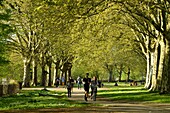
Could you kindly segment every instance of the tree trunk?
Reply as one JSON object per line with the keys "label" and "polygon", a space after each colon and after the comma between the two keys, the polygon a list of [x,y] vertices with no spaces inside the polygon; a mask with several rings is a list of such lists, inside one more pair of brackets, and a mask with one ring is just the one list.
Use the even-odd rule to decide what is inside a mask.
{"label": "tree trunk", "polygon": [[120,70],[119,73],[119,82],[121,82],[122,74],[122,70]]}
{"label": "tree trunk", "polygon": [[61,75],[60,79],[63,75],[65,78],[65,85],[67,80],[68,80],[67,71],[65,63],[62,67],[61,71]]}
{"label": "tree trunk", "polygon": [[72,76],[71,73],[71,68],[69,68],[68,71],[68,76],[71,77]]}
{"label": "tree trunk", "polygon": [[150,59],[154,62],[152,62],[153,70],[152,77],[152,81],[151,86],[149,90],[152,91],[156,91],[157,89],[157,81],[158,67],[158,63],[159,65],[158,60],[159,62],[158,58],[161,58],[157,56],[159,55],[158,52],[158,43],[156,43],[154,52],[151,53],[151,58],[153,59]]}
{"label": "tree trunk", "polygon": [[32,64],[32,76],[31,85],[33,86],[37,86],[38,82],[37,78],[38,80],[37,73],[37,63],[36,59],[33,59]]}
{"label": "tree trunk", "polygon": [[169,85],[170,81],[170,41],[168,41],[166,42],[167,46],[166,44],[166,49],[164,62],[163,66],[164,64],[163,68],[162,79],[160,91],[162,93],[170,93],[170,83]]}
{"label": "tree trunk", "polygon": [[34,74],[33,72],[34,76],[34,84],[33,85],[37,86],[38,84],[38,79],[37,68],[37,64],[34,68],[33,66]]}
{"label": "tree trunk", "polygon": [[112,81],[113,71],[111,69],[109,72],[109,77],[108,82],[111,82]]}
{"label": "tree trunk", "polygon": [[130,68],[128,68],[127,78],[126,81],[129,82],[130,76]]}
{"label": "tree trunk", "polygon": [[24,71],[23,82],[22,86],[28,87],[29,85],[30,87],[30,63],[27,59],[26,57],[24,60]]}
{"label": "tree trunk", "polygon": [[165,54],[165,50],[166,50],[165,46],[165,42],[162,40],[161,39],[158,53],[160,54],[159,63],[158,72],[157,83],[157,87],[160,92],[161,90],[161,85],[163,81],[162,82],[163,70],[164,64]]}
{"label": "tree trunk", "polygon": [[144,82],[146,82],[144,87],[147,89],[149,89],[151,85],[151,79],[152,71],[151,60],[151,56],[149,52],[146,53],[147,66],[146,79],[146,81]]}
{"label": "tree trunk", "polygon": [[68,79],[67,70],[64,71],[65,81],[65,85]]}
{"label": "tree trunk", "polygon": [[59,77],[60,78],[58,74],[59,67],[60,61],[59,59],[55,64],[54,73],[52,85],[54,85],[56,78]]}
{"label": "tree trunk", "polygon": [[119,76],[119,82],[121,82],[122,75],[123,69],[123,64],[120,65]]}
{"label": "tree trunk", "polygon": [[114,67],[111,63],[110,65],[107,63],[105,63],[106,69],[109,74],[108,75],[108,82],[111,82],[113,78],[113,67]]}
{"label": "tree trunk", "polygon": [[48,82],[48,86],[51,86],[52,80],[51,71],[52,63],[49,63],[48,66],[48,76],[49,74],[48,78],[49,76]]}
{"label": "tree trunk", "polygon": [[46,81],[47,83],[47,75],[46,77],[47,73],[45,69],[45,65],[44,64],[41,68],[42,72],[41,77],[41,84],[42,86],[46,86],[47,85]]}

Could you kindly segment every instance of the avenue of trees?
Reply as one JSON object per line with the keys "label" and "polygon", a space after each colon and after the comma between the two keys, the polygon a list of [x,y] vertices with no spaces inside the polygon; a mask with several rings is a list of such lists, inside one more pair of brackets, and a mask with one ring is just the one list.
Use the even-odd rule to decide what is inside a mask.
{"label": "avenue of trees", "polygon": [[[146,80],[145,87],[151,91],[159,91],[162,93],[170,93],[170,57],[170,52],[169,48],[170,44],[170,28],[169,22],[170,0],[5,0],[1,2],[0,27],[0,41],[4,46],[0,49],[0,61],[2,65],[0,68],[10,72],[12,77],[20,76],[23,82],[23,86],[38,85],[38,81],[43,86],[47,85],[49,86],[53,85],[57,76],[59,77],[63,75],[67,78],[73,74],[82,75],[87,72],[95,74],[101,79],[107,72],[108,80],[109,82],[118,79],[120,82],[124,73],[127,82],[134,77],[131,75],[139,76],[140,80],[144,75]],[[1,56],[5,56],[10,61],[6,69],[4,69],[5,61],[1,59]],[[6,76],[7,72],[0,76]],[[5,53],[4,48],[8,48]],[[84,71],[77,72],[82,69]],[[39,77],[39,70],[41,74]]]}

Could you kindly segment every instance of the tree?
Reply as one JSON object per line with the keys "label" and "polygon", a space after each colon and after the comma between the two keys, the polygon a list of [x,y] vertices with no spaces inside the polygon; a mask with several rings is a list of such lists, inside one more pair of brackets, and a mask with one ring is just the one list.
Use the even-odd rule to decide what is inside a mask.
{"label": "tree", "polygon": [[[166,0],[140,1],[141,0],[129,1],[114,1],[121,5],[122,7],[123,14],[127,14],[130,18],[135,24],[135,26],[133,26],[134,31],[136,31],[141,34],[146,43],[140,43],[146,46],[144,47],[143,45],[143,50],[145,49],[144,54],[147,55],[148,70],[146,83],[150,82],[150,83],[148,88],[153,91],[157,90],[161,92],[169,92],[170,88],[168,82],[170,77],[168,76],[170,75],[168,70],[169,66],[169,38],[169,6],[168,8],[170,2]],[[149,76],[149,72],[151,76],[152,74],[152,79],[148,78]],[[139,38],[142,36],[138,37]]]}
{"label": "tree", "polygon": [[[41,21],[39,22],[38,23],[38,19],[35,15],[37,14],[36,10],[34,13],[34,10],[38,7],[36,3],[40,3],[37,1],[32,2],[29,0],[25,1],[19,0],[21,1],[17,1],[13,0],[14,1],[6,1],[6,2],[5,6],[11,9],[12,10],[12,14],[10,22],[11,26],[15,29],[15,33],[14,33],[9,36],[10,38],[8,41],[11,48],[14,51],[22,56],[24,64],[24,68],[23,85],[25,86],[29,86],[31,83],[31,78],[30,68],[32,60],[34,61],[33,64],[33,72],[37,72],[35,71],[34,71],[36,63],[35,59],[37,59],[37,55],[40,53],[39,49],[40,51],[41,40],[43,40],[40,34],[42,31],[42,25]],[[32,82],[33,83],[34,81],[36,85],[36,79]],[[32,78],[37,78],[33,76]]]}
{"label": "tree", "polygon": [[7,54],[6,55],[7,47],[6,45],[7,41],[7,35],[12,32],[12,28],[11,27],[8,23],[9,20],[11,15],[11,11],[9,9],[5,8],[4,7],[4,1],[2,0],[0,2],[0,65],[8,63],[9,61],[6,56]]}
{"label": "tree", "polygon": [[[113,68],[114,70],[116,64],[118,65],[124,62],[126,62],[125,64],[132,64],[131,61],[127,62],[128,57],[125,53],[127,52],[127,53],[131,54],[133,50],[133,47],[131,43],[133,35],[132,31],[130,31],[128,27],[122,24],[119,24],[119,21],[115,18],[116,12],[117,11],[111,13],[112,10],[106,10],[98,15],[94,15],[86,19],[84,19],[84,24],[82,21],[79,25],[79,31],[76,31],[79,38],[80,36],[81,38],[79,42],[81,42],[76,44],[78,45],[74,45],[78,54],[76,57],[79,63],[83,64],[87,67],[89,67],[89,71],[95,70],[99,69],[102,70],[101,67],[104,67],[110,73],[108,78],[110,78],[109,82],[110,81],[111,81],[113,74]],[[126,60],[122,60],[125,59],[126,57]],[[112,21],[115,20],[114,22]],[[138,65],[141,63],[137,64]]]}

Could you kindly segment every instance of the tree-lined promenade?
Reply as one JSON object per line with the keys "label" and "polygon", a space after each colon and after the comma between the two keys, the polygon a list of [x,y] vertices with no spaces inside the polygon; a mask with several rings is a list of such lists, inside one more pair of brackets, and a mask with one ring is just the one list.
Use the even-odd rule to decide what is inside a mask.
{"label": "tree-lined promenade", "polygon": [[170,0],[86,0],[0,0],[0,42],[2,46],[0,50],[0,77],[5,78],[10,82],[11,79],[21,82],[23,87],[34,86],[54,86],[57,77],[65,76],[65,83],[71,75],[75,79],[79,76],[84,76],[84,73],[89,72],[91,76],[96,75],[99,80],[116,81],[123,81],[130,82],[131,80],[138,81],[145,80],[145,86],[143,87],[151,91],[157,91],[161,94],[169,94],[170,90],[170,57],[170,52],[169,48],[170,44],[169,11]]}

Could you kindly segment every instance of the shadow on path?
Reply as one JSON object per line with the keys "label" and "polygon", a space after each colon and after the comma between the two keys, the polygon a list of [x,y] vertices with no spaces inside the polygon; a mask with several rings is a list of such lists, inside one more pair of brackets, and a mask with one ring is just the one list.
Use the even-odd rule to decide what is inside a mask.
{"label": "shadow on path", "polygon": [[[80,108],[78,112],[77,110],[77,113],[79,112],[83,112],[94,113],[92,112],[99,113],[130,113],[170,113],[170,104],[148,104],[132,103],[126,102],[112,101],[107,98],[107,97],[105,98],[97,97],[97,101],[94,101],[89,98],[88,99],[87,103],[99,104],[103,106],[93,106],[89,108],[84,108],[82,111]],[[85,102],[83,97],[84,95],[84,91],[82,90],[77,90],[74,92],[72,92],[72,97],[68,99],[76,101]],[[104,88],[99,88],[99,90],[107,90]],[[74,112],[76,113],[76,110]]]}

